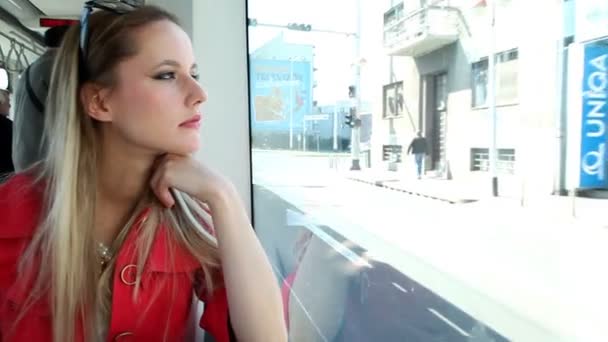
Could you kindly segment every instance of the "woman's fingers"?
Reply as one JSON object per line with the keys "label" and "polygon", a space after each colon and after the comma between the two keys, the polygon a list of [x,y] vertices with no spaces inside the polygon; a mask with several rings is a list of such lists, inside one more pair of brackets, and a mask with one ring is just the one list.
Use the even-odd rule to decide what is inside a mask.
{"label": "woman's fingers", "polygon": [[175,202],[170,190],[171,184],[168,178],[168,170],[166,166],[167,161],[162,161],[156,168],[152,177],[150,183],[152,190],[159,200],[165,207],[169,208],[173,206]]}

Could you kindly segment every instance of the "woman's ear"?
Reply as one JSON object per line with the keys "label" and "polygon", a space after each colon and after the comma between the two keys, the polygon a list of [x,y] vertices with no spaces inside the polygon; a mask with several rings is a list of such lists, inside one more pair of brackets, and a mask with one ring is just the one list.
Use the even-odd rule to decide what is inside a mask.
{"label": "woman's ear", "polygon": [[95,120],[102,122],[112,122],[113,118],[112,113],[108,105],[107,100],[109,93],[107,89],[95,84],[87,83],[82,88],[80,92],[80,99],[84,109],[85,113]]}

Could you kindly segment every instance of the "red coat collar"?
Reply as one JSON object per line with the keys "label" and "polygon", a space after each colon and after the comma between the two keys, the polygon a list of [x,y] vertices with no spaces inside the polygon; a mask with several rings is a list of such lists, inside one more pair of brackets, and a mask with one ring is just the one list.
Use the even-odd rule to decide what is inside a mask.
{"label": "red coat collar", "polygon": [[[0,215],[3,219],[2,229],[0,229],[0,239],[31,239],[40,223],[40,217],[43,205],[44,184],[36,183],[32,175],[22,173],[13,176],[0,186]],[[179,245],[172,237],[167,224],[161,224],[158,230],[150,252],[146,266],[149,270],[157,272],[189,272],[201,267],[200,263],[183,247]],[[133,227],[121,249],[120,254],[131,259],[134,255],[136,238],[142,223],[150,213],[151,208],[146,208],[138,216]],[[172,255],[174,263],[168,258]]]}
{"label": "red coat collar", "polygon": [[[202,266],[193,255],[184,247],[178,244],[172,236],[170,228],[167,224],[161,223],[157,230],[155,239],[152,244],[146,265],[146,269],[153,272],[164,272],[168,273],[191,272]],[[135,262],[135,242],[138,235],[143,228],[143,224],[150,214],[151,208],[145,208],[139,215],[121,249],[118,262]]]}

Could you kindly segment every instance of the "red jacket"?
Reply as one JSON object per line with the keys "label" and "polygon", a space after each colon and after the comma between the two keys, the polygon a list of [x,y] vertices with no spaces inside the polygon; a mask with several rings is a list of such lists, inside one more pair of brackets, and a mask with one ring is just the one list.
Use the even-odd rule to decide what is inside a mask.
{"label": "red jacket", "polygon": [[[219,342],[227,342],[235,339],[230,326],[225,288],[221,288],[210,294],[194,286],[195,274],[200,274],[201,267],[190,254],[182,250],[177,250],[174,257],[176,268],[169,264],[166,257],[169,248],[167,231],[161,227],[156,237],[143,272],[138,301],[133,300],[135,269],[135,254],[134,242],[138,233],[138,229],[147,212],[142,213],[127,237],[118,255],[114,272],[111,320],[106,341],[163,341],[166,335],[166,341],[183,341],[188,328],[188,321],[195,291],[205,303],[205,310],[200,320],[200,326]],[[51,314],[48,297],[36,302],[24,318],[9,332],[30,290],[31,282],[27,286],[21,277],[17,277],[17,266],[20,257],[30,241],[38,225],[42,202],[40,187],[31,187],[31,179],[24,175],[16,175],[0,186],[0,342],[19,341],[34,341],[39,342],[52,341]],[[82,331],[76,331],[77,339],[82,342]],[[178,284],[174,292],[173,284]]]}

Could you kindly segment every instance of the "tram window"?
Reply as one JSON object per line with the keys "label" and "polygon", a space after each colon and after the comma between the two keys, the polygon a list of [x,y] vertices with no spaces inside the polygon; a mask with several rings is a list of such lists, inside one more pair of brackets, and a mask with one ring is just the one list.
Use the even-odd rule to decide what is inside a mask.
{"label": "tram window", "polygon": [[0,68],[0,89],[8,90],[10,82],[9,81],[9,75],[6,69],[4,68]]}
{"label": "tram window", "polygon": [[[284,290],[285,314],[292,341],[441,341],[445,342],[500,341],[608,341],[601,313],[605,307],[607,282],[598,276],[607,259],[608,155],[608,80],[608,3],[604,0],[570,1],[527,1],[524,9],[515,0],[421,1],[379,0],[249,0],[247,13],[252,171],[255,226]],[[474,148],[487,151],[485,167],[472,169]],[[510,172],[504,172],[502,151],[511,151]],[[566,37],[574,37],[567,47],[560,44]]]}

